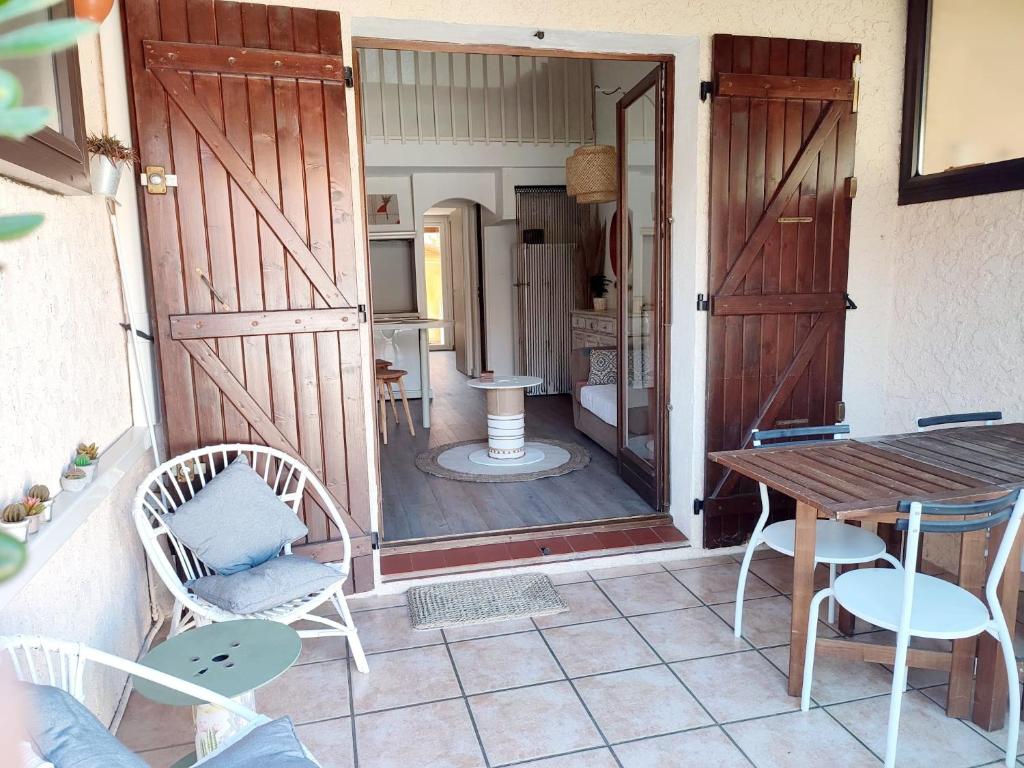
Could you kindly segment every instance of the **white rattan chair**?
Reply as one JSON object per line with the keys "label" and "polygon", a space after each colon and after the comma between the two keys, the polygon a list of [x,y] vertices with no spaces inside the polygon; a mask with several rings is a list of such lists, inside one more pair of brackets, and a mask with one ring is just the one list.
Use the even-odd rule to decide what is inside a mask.
{"label": "white rattan chair", "polygon": [[[155,570],[175,599],[170,631],[172,635],[201,624],[239,619],[263,619],[289,624],[302,620],[316,623],[326,628],[297,630],[302,638],[337,636],[347,639],[358,671],[369,672],[366,658],[342,590],[351,566],[351,545],[349,535],[327,491],[312,471],[300,461],[276,449],[248,444],[223,444],[194,450],[171,459],[153,470],[141,484],[133,504],[133,518],[147,554]],[[304,494],[311,495],[334,524],[342,539],[344,556],[341,561],[326,564],[338,571],[338,581],[320,592],[297,599],[271,609],[249,614],[237,614],[216,606],[189,592],[184,582],[212,574],[211,570],[170,531],[160,516],[172,512],[199,492],[208,481],[240,454],[245,454],[251,466],[270,486],[282,501],[297,513]],[[337,611],[341,622],[318,614],[313,611],[329,601]],[[283,554],[291,554],[290,545],[285,544]]]}
{"label": "white rattan chair", "polygon": [[[85,673],[89,664],[104,666],[151,681],[199,700],[226,709],[246,723],[231,740],[219,746],[218,750],[194,764],[199,765],[226,749],[257,726],[271,721],[268,717],[259,714],[233,700],[200,686],[140,664],[93,648],[87,645],[40,636],[16,635],[0,638],[0,656],[6,655],[11,664],[15,677],[21,681],[56,687],[68,693],[85,705]],[[312,755],[303,747],[308,758],[316,762]]]}

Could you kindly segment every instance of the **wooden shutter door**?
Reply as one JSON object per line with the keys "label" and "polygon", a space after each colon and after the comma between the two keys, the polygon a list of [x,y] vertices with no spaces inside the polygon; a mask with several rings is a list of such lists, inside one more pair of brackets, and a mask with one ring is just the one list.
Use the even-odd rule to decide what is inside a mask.
{"label": "wooden shutter door", "polygon": [[[142,166],[164,166],[179,182],[164,194],[142,193],[167,434],[171,455],[199,446],[228,442],[250,442],[269,445],[301,458],[322,479],[334,499],[354,542],[354,589],[371,588],[367,460],[352,213],[352,193],[339,13],[213,0],[125,0],[138,149]],[[331,560],[341,551],[327,517],[307,500],[302,509],[309,532],[307,552]]]}
{"label": "wooden shutter door", "polygon": [[[752,429],[836,423],[842,416],[842,379],[851,204],[854,190],[855,89],[853,70],[859,44],[718,35],[713,38],[714,101],[712,105],[707,433],[708,452],[750,447]],[[755,484],[714,463],[706,462],[705,545],[722,546],[744,542],[760,511]]]}

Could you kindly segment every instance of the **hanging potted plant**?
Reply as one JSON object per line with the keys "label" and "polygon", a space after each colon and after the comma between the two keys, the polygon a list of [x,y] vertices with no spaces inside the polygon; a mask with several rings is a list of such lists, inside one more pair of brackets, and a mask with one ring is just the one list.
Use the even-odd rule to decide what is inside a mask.
{"label": "hanging potted plant", "polygon": [[105,133],[100,135],[91,135],[87,138],[86,147],[91,155],[90,164],[90,178],[93,193],[112,198],[116,195],[123,166],[133,163],[137,157],[135,151],[115,137]]}
{"label": "hanging potted plant", "polygon": [[608,306],[606,296],[609,287],[613,281],[603,274],[598,274],[590,277],[590,286],[593,298],[593,307],[595,311],[602,312],[607,311]]}
{"label": "hanging potted plant", "polygon": [[26,542],[28,537],[30,523],[27,512],[23,504],[19,503],[14,503],[5,507],[0,515],[0,532],[5,533],[20,542]]}

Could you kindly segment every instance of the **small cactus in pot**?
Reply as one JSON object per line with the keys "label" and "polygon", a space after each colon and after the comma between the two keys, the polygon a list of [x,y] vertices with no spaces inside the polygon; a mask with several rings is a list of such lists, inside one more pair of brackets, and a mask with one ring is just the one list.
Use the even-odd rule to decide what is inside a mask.
{"label": "small cactus in pot", "polygon": [[27,510],[22,503],[14,503],[5,507],[0,514],[0,530],[21,542],[26,542],[29,534],[30,521]]}
{"label": "small cactus in pot", "polygon": [[73,466],[84,472],[87,478],[91,480],[95,470],[95,461],[87,454],[80,451],[76,455],[72,463]]}
{"label": "small cactus in pot", "polygon": [[43,484],[32,485],[22,503],[26,508],[30,517],[37,518],[37,523],[45,523],[50,521],[52,512],[50,504],[51,496],[49,488]]}
{"label": "small cactus in pot", "polygon": [[61,486],[62,490],[72,492],[83,490],[87,485],[89,481],[88,476],[84,470],[76,466],[72,465],[61,477]]}

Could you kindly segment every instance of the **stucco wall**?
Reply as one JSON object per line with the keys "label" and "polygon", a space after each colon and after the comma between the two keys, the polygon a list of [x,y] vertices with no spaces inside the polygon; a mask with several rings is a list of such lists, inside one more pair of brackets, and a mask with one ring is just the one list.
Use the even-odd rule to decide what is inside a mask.
{"label": "stucco wall", "polygon": [[[22,495],[30,482],[43,482],[58,491],[60,474],[81,439],[107,447],[133,425],[133,405],[128,363],[127,335],[121,327],[122,302],[109,223],[103,198],[86,195],[63,196],[27,187],[0,177],[0,213],[37,211],[46,214],[44,226],[25,239],[0,245],[0,505]],[[22,590],[0,611],[0,633],[38,633],[87,643],[135,659],[150,624],[144,557],[128,513],[133,492],[149,464],[147,453]],[[100,47],[95,37],[82,42],[80,56],[87,131],[98,132],[106,127],[105,97],[123,99],[120,121],[128,114],[119,71],[108,72],[105,91]],[[137,286],[140,267],[131,181],[122,181],[122,223],[127,226],[125,267],[130,281]],[[89,682],[90,705],[107,721],[112,717],[125,681],[121,674],[104,674]],[[119,51],[119,22],[114,15],[103,27],[108,42],[103,58]],[[111,118],[111,130],[127,139],[127,129]],[[144,307],[144,292],[137,290],[133,300]],[[29,540],[29,558],[33,556],[33,539]]]}

